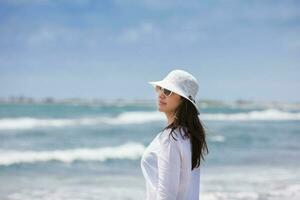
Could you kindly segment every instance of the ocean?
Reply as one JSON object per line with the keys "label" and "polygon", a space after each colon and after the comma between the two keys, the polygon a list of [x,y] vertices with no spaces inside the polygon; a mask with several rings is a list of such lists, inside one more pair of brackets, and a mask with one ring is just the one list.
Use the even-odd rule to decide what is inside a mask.
{"label": "ocean", "polygon": [[[145,185],[140,166],[140,159],[146,147],[166,124],[166,119],[164,113],[158,112],[155,105],[147,103],[83,104],[62,104],[58,103],[38,104],[24,104],[2,103],[0,107],[0,200],[33,200],[37,199],[50,200],[75,199],[86,200],[140,200],[145,199]],[[248,106],[233,104],[200,104],[200,118],[206,129],[209,152],[201,165],[200,186],[200,200],[300,200],[300,107],[296,107],[277,104],[256,104]]]}

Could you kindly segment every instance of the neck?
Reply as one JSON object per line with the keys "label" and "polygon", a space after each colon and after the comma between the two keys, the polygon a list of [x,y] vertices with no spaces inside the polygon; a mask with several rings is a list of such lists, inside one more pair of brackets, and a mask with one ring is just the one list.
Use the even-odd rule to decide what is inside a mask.
{"label": "neck", "polygon": [[165,113],[167,118],[168,124],[169,125],[173,122],[174,118],[174,112],[167,112],[169,113]]}

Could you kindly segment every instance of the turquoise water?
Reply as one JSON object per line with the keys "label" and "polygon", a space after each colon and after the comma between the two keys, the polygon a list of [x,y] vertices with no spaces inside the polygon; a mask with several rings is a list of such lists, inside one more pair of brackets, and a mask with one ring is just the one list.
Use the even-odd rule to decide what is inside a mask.
{"label": "turquoise water", "polygon": [[[0,199],[129,199],[136,200],[145,199],[145,186],[140,167],[140,158],[145,148],[160,130],[164,127],[166,122],[164,114],[157,111],[155,105],[136,105],[132,104],[124,105],[101,105],[89,104],[85,105],[63,104],[1,104],[0,112]],[[209,152],[202,166],[201,172],[200,199],[211,200],[226,200],[249,199],[258,200],[289,199],[293,200],[300,199],[300,153],[300,109],[284,109],[276,107],[241,107],[224,106],[208,107],[202,106],[200,117],[206,128]]]}

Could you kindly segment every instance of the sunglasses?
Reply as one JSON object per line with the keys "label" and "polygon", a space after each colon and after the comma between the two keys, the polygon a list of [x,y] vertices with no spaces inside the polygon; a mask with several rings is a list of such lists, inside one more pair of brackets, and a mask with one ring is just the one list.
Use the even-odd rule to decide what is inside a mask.
{"label": "sunglasses", "polygon": [[162,91],[163,94],[167,97],[171,96],[173,92],[167,89],[163,88],[159,86],[156,86],[155,89],[157,92]]}

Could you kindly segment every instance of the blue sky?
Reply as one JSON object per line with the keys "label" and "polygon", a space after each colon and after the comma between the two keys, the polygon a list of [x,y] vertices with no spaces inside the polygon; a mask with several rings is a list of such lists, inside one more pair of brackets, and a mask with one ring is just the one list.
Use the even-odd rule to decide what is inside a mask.
{"label": "blue sky", "polygon": [[144,99],[155,98],[154,90],[146,81],[161,80],[171,69],[183,69],[193,74],[199,81],[198,99],[234,100],[239,99],[265,101],[299,101],[300,97],[300,14],[300,1],[282,0],[242,0],[209,0],[205,1],[193,0],[109,0],[0,0],[0,97],[7,97],[13,95],[23,95],[39,98],[51,96],[59,98],[68,98],[72,97],[112,99],[116,98],[133,99]]}

